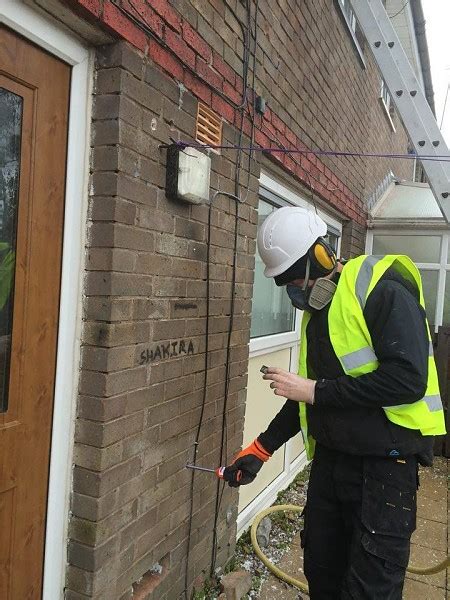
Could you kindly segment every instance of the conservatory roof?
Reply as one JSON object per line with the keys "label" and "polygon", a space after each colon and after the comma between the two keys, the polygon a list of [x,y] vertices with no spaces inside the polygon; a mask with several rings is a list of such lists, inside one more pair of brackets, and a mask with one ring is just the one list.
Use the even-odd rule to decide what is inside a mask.
{"label": "conservatory roof", "polygon": [[371,220],[374,225],[378,221],[386,222],[388,220],[403,220],[414,221],[423,223],[424,220],[438,220],[445,223],[444,219],[434,196],[428,184],[405,181],[401,181],[392,183],[380,199],[374,206],[371,211]]}

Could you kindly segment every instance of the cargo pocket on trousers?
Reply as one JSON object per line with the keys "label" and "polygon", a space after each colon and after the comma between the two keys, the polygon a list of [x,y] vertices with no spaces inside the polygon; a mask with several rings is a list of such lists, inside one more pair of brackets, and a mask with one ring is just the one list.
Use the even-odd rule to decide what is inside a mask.
{"label": "cargo pocket on trousers", "polygon": [[410,540],[402,537],[386,536],[365,532],[362,536],[361,542],[364,549],[370,554],[377,557],[383,561],[383,566],[386,571],[397,571],[400,569],[404,570],[408,566],[410,551]]}
{"label": "cargo pocket on trousers", "polygon": [[416,527],[416,476],[414,471],[414,483],[396,476],[395,470],[387,472],[385,477],[374,478],[365,470],[364,476],[361,519],[363,524],[370,532],[390,536],[409,538]]}
{"label": "cargo pocket on trousers", "polygon": [[416,527],[416,476],[414,463],[410,465],[378,461],[375,463],[369,464],[364,473],[363,491],[361,517],[362,524],[367,531],[363,533],[362,544],[366,551],[394,565],[406,567],[409,559],[410,538]]}

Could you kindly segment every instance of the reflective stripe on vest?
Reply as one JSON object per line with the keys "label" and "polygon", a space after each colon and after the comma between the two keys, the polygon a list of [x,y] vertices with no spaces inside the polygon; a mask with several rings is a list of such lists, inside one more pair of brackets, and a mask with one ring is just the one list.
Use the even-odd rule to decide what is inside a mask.
{"label": "reflective stripe on vest", "polygon": [[368,291],[371,282],[373,277],[373,267],[379,262],[382,257],[376,256],[368,256],[363,262],[359,271],[357,277],[355,285],[355,292],[362,310],[364,310],[365,305]]}
{"label": "reflective stripe on vest", "polygon": [[[417,288],[420,298],[420,304],[424,307],[422,284],[417,268],[408,257],[393,255],[385,256],[362,256],[348,261],[342,270],[338,286],[329,310],[328,321],[331,344],[346,374],[354,377],[374,371],[378,366],[378,362],[364,317],[363,312],[367,299],[371,292],[388,268],[394,268]],[[427,323],[429,342],[428,378],[425,396],[417,402],[384,408],[387,418],[398,425],[408,428],[420,430],[423,435],[440,435],[445,433],[444,417],[430,333]],[[310,317],[308,313],[303,314],[299,369],[299,374],[307,378],[307,344],[306,327]],[[312,458],[314,450],[306,423],[306,407],[300,408],[300,419],[308,458]]]}
{"label": "reflective stripe on vest", "polygon": [[352,352],[341,357],[340,359],[343,364],[344,368],[348,371],[359,368],[370,363],[377,361],[377,357],[374,351],[369,345],[358,350]]}
{"label": "reflective stripe on vest", "polygon": [[[305,403],[299,402],[299,408],[300,424],[305,448],[308,460],[313,459],[315,448],[315,440],[309,433],[307,419],[307,413],[306,415],[307,408]],[[301,340],[299,356],[299,367],[298,374],[303,377],[307,377],[307,370],[306,366],[307,360],[307,355],[306,328],[311,316],[309,312],[303,312],[301,326]]]}

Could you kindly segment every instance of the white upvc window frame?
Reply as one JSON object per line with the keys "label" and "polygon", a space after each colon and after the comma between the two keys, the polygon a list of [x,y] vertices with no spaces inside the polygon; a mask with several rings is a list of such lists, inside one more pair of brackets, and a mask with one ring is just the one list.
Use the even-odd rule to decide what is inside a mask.
{"label": "white upvc window frame", "polygon": [[427,263],[415,262],[418,269],[436,271],[438,272],[438,283],[437,290],[436,307],[434,323],[434,330],[437,334],[438,329],[442,324],[443,319],[444,301],[446,277],[449,277],[449,286],[450,284],[450,253],[449,249],[450,233],[448,230],[442,230],[438,229],[434,230],[403,230],[383,229],[372,229],[367,232],[366,243],[366,253],[371,254],[373,250],[373,240],[374,236],[382,235],[397,236],[440,236],[441,242],[439,262],[433,263]]}
{"label": "white upvc window frame", "polygon": [[[297,206],[314,210],[314,208],[307,199],[283,185],[266,173],[262,171],[260,179],[260,195],[262,199],[279,206]],[[250,357],[262,354],[269,349],[273,351],[283,349],[291,346],[299,341],[301,320],[301,312],[296,309],[295,314],[294,328],[292,331],[276,334],[254,338],[250,339]],[[338,253],[340,250],[342,231],[342,224],[335,218],[318,208],[317,213],[327,224],[329,232],[336,234],[338,237]]]}
{"label": "white upvc window frame", "polygon": [[25,38],[71,66],[70,105],[69,109],[63,247],[56,371],[47,512],[42,600],[61,600],[64,596],[67,559],[67,539],[73,457],[73,442],[80,358],[80,345],[82,318],[82,291],[88,198],[89,152],[94,57],[93,52],[65,27],[58,22],[18,0],[2,0],[0,7],[0,21]]}
{"label": "white upvc window frame", "polygon": [[380,90],[380,94],[379,98],[387,119],[391,128],[394,133],[396,133],[395,123],[394,125],[393,117],[395,113],[395,106],[391,95],[383,78],[381,78]]}
{"label": "white upvc window frame", "polygon": [[335,0],[335,4],[336,3],[341,13],[359,58],[361,62],[361,66],[365,69],[366,68],[366,64],[363,51],[357,37],[356,33],[357,21],[356,16],[350,4],[349,0]]}
{"label": "white upvc window frame", "polygon": [[[273,503],[280,489],[286,488],[307,464],[306,452],[302,452],[292,461],[293,450],[289,441],[286,445],[283,471],[246,507],[239,514],[237,520],[237,538],[249,525],[258,512]],[[250,339],[249,350],[249,359],[276,351],[291,348],[290,370],[296,372],[299,358],[300,327],[303,313],[295,309],[295,316],[294,327],[292,331]],[[298,206],[314,210],[312,204],[306,198],[282,184],[263,170],[260,177],[260,195],[262,199],[279,206]],[[338,220],[322,210],[318,208],[317,213],[327,224],[330,232],[338,236],[338,254],[340,251],[342,232],[342,225]]]}

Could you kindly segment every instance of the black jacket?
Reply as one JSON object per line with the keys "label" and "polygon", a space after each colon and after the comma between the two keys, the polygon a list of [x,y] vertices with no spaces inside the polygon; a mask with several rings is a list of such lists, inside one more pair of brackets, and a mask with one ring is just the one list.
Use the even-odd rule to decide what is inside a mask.
{"label": "black jacket", "polygon": [[[316,386],[314,405],[307,405],[309,431],[318,443],[330,449],[354,455],[388,456],[398,452],[400,456],[417,455],[422,464],[432,464],[433,437],[424,437],[417,431],[398,426],[388,420],[382,407],[415,402],[424,396],[427,384],[429,345],[425,322],[425,313],[419,303],[413,286],[390,268],[371,292],[365,306],[364,316],[380,366],[375,371],[355,378],[345,375],[331,344],[328,329],[328,314],[329,306],[320,311],[313,313],[306,330],[308,348],[308,377],[321,381]],[[259,439],[262,444],[269,452],[273,452],[300,431],[298,402],[288,400]]]}

